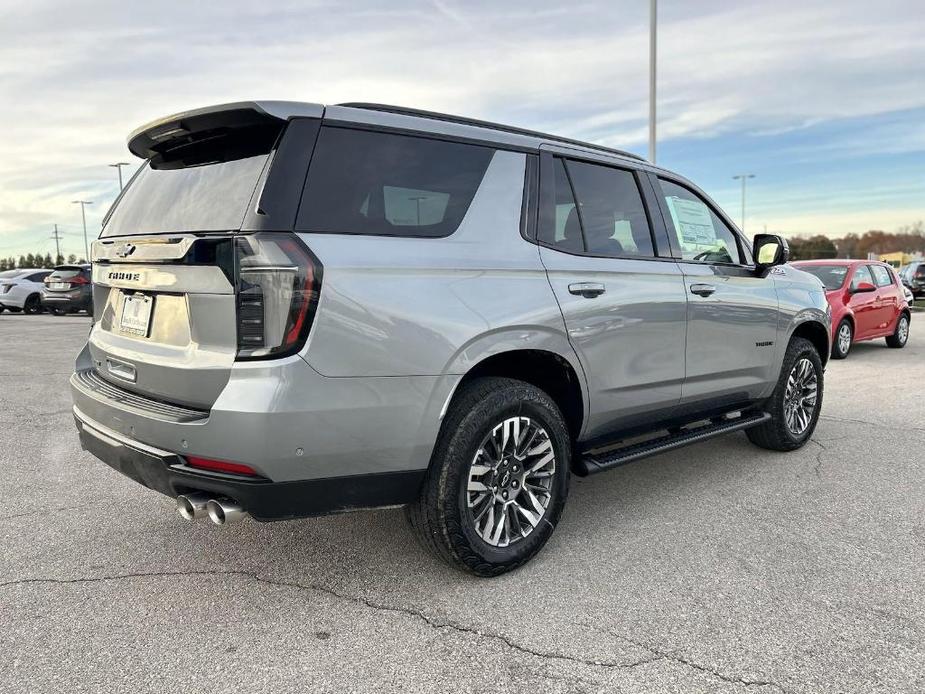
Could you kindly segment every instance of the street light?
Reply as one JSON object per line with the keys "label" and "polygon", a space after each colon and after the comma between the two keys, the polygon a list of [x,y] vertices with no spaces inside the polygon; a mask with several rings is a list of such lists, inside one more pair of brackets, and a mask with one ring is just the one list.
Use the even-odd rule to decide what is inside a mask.
{"label": "street light", "polygon": [[107,166],[117,168],[119,182],[120,192],[123,188],[123,183],[121,171],[121,167],[131,165],[127,162],[120,162],[111,164]]}
{"label": "street light", "polygon": [[85,201],[80,200],[76,201],[72,201],[72,204],[80,204],[82,213],[83,228],[85,244],[85,258],[87,262],[91,262],[89,251],[89,247],[88,243],[85,210],[86,205],[94,204],[90,201]]}
{"label": "street light", "polygon": [[745,231],[746,203],[746,183],[747,179],[755,178],[755,174],[746,173],[733,176],[733,180],[741,180],[741,216],[742,214],[741,230],[744,235]]}
{"label": "street light", "polygon": [[650,0],[650,35],[649,78],[649,160],[652,164],[656,164],[656,81],[657,35],[657,0]]}

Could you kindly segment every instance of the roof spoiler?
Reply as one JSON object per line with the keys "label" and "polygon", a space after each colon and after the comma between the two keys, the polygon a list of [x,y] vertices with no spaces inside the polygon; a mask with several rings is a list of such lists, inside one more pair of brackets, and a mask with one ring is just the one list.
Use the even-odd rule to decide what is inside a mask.
{"label": "roof spoiler", "polygon": [[147,159],[180,145],[190,143],[221,131],[252,126],[280,124],[297,117],[321,118],[325,109],[322,105],[280,101],[263,101],[259,102],[238,102],[219,105],[178,113],[148,123],[130,133],[127,144],[129,151],[136,156]]}

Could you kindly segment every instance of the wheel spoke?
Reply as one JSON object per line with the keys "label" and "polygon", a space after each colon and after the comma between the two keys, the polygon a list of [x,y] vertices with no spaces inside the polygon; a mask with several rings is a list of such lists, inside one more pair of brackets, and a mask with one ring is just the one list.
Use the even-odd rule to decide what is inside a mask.
{"label": "wheel spoke", "polygon": [[552,487],[557,470],[555,449],[548,433],[539,423],[526,416],[514,416],[501,421],[487,435],[473,457],[466,482],[466,498],[470,520],[476,533],[487,543],[496,547],[505,547],[526,537],[539,525],[552,499]]}

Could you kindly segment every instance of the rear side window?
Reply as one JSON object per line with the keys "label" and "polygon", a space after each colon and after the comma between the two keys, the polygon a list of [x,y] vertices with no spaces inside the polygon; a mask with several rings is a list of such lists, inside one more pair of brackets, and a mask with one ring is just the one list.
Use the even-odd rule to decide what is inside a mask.
{"label": "rear side window", "polygon": [[738,264],[743,262],[740,253],[735,234],[702,198],[686,188],[668,180],[659,179],[681,254],[681,259],[710,263],[731,263]]}
{"label": "rear side window", "polygon": [[569,161],[567,165],[578,203],[580,219],[584,232],[586,249],[589,254],[615,257],[630,256],[654,256],[648,220],[634,174],[629,171],[583,162]]}
{"label": "rear side window", "polygon": [[870,268],[873,274],[876,286],[881,287],[888,286],[893,284],[891,274],[886,267],[878,265],[872,265]]}
{"label": "rear side window", "polygon": [[124,193],[103,228],[102,237],[177,231],[229,231],[240,229],[248,205],[273,145],[279,133],[279,128],[254,127],[239,129],[230,134],[176,148],[147,162]]}
{"label": "rear side window", "polygon": [[51,272],[38,272],[40,273],[35,273],[25,278],[27,280],[33,282],[42,282]]}
{"label": "rear side window", "polygon": [[554,162],[554,222],[552,228],[541,228],[539,233],[540,241],[559,250],[574,253],[583,253],[584,245],[576,201],[565,167],[564,160],[556,158]]}
{"label": "rear side window", "polygon": [[298,216],[297,227],[300,231],[352,234],[423,237],[443,237],[452,234],[460,224],[476,193],[495,150],[488,147],[409,136],[336,127],[322,127],[314,152]]}

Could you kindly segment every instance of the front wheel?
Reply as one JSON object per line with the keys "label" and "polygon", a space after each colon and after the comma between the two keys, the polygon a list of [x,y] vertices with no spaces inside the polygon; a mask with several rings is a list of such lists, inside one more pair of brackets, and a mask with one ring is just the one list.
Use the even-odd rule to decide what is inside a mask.
{"label": "front wheel", "polygon": [[887,345],[892,348],[901,348],[905,346],[908,339],[909,331],[909,316],[903,312],[898,319],[896,328],[893,335],[887,337],[886,340]]}
{"label": "front wheel", "polygon": [[539,552],[550,537],[563,510],[568,491],[571,447],[568,431],[557,405],[545,392],[525,382],[504,378],[477,378],[462,386],[447,414],[419,500],[407,508],[407,516],[423,545],[450,565],[479,576],[495,576],[521,566]]}
{"label": "front wheel", "polygon": [[846,358],[852,344],[853,338],[853,330],[851,322],[847,319],[843,319],[840,323],[836,331],[832,347],[831,355],[833,359],[842,359]]}
{"label": "front wheel", "polygon": [[767,411],[772,418],[761,425],[747,430],[747,437],[757,446],[771,450],[788,451],[802,447],[812,434],[816,426],[820,412],[823,398],[823,369],[821,359],[813,344],[804,338],[794,337],[789,343],[778,382],[767,404]]}

